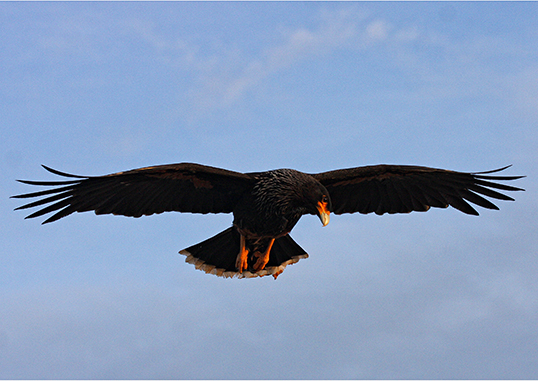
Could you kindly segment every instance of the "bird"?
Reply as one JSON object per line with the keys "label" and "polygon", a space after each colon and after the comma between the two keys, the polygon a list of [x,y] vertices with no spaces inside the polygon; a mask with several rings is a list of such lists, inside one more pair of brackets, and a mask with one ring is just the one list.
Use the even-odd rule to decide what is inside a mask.
{"label": "bird", "polygon": [[54,181],[16,180],[28,185],[53,187],[45,190],[12,196],[17,199],[40,198],[14,210],[42,207],[25,218],[34,218],[53,212],[42,224],[53,222],[76,212],[94,211],[97,215],[108,214],[138,217],[172,211],[194,213],[233,213],[232,225],[211,238],[180,251],[186,262],[207,273],[227,278],[250,278],[271,275],[276,279],[287,266],[309,256],[306,252],[289,234],[303,215],[316,215],[325,227],[329,222],[331,213],[338,215],[346,213],[377,214],[407,213],[451,206],[467,215],[479,215],[471,203],[487,209],[499,208],[485,197],[510,201],[515,199],[498,191],[523,191],[524,189],[497,182],[517,180],[526,176],[500,176],[496,174],[511,166],[488,171],[471,173],[411,165],[372,165],[310,174],[291,169],[278,169],[260,172],[242,173],[194,163],[179,163],[146,167],[100,176],[80,176],[62,172],[43,165],[43,169],[68,180]]}

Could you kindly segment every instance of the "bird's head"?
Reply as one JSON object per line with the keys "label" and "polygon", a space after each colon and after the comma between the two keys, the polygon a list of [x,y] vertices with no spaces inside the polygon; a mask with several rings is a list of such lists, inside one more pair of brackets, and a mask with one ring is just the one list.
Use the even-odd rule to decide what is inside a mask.
{"label": "bird's head", "polygon": [[324,227],[329,223],[330,219],[330,212],[332,209],[331,200],[327,189],[317,181],[307,188],[304,197],[309,201],[309,208],[308,210],[310,214],[317,215],[320,219]]}
{"label": "bird's head", "polygon": [[329,223],[330,219],[330,210],[331,208],[330,204],[331,204],[329,196],[328,195],[323,195],[323,197],[318,201],[317,205],[318,217],[319,217],[321,221],[323,226],[325,226]]}

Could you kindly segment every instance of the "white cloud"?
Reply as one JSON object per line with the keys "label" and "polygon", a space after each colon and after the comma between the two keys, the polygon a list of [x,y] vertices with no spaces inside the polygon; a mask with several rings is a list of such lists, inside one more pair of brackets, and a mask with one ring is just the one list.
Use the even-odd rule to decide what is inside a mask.
{"label": "white cloud", "polygon": [[[218,71],[206,79],[206,84],[200,90],[200,95],[196,98],[211,99],[216,103],[230,106],[243,97],[248,91],[256,86],[271,74],[287,68],[300,61],[319,55],[328,53],[342,46],[358,36],[358,21],[344,13],[337,13],[339,17],[325,18],[317,25],[311,28],[299,27],[282,33],[282,42],[275,46],[264,49],[258,57],[252,57],[243,65],[243,69],[239,69],[232,75]],[[241,66],[240,60],[234,64]],[[208,92],[212,93],[207,97]]]}
{"label": "white cloud", "polygon": [[388,38],[390,29],[391,29],[390,25],[386,22],[382,20],[375,20],[366,26],[366,34],[370,39],[375,40],[385,40]]}
{"label": "white cloud", "polygon": [[197,56],[198,50],[196,46],[185,39],[178,37],[172,39],[166,35],[166,37],[158,32],[155,23],[145,20],[134,18],[124,20],[120,23],[121,33],[135,36],[141,40],[154,50],[158,56],[165,59],[174,66],[181,67],[185,70],[192,64],[199,64],[201,63]]}
{"label": "white cloud", "polygon": [[240,51],[234,51],[225,55],[212,57],[212,65],[200,65],[206,68],[198,78],[197,86],[187,95],[191,105],[187,109],[188,113],[206,114],[208,110],[226,108],[236,104],[273,74],[283,71],[302,61],[329,54],[340,49],[354,50],[371,48],[377,44],[392,40],[401,43],[407,43],[417,38],[419,34],[417,28],[397,29],[381,18],[369,21],[365,15],[354,8],[344,8],[333,12],[325,11],[309,26],[304,25],[293,28],[280,28],[281,39],[279,43],[261,50],[257,55],[249,56]]}

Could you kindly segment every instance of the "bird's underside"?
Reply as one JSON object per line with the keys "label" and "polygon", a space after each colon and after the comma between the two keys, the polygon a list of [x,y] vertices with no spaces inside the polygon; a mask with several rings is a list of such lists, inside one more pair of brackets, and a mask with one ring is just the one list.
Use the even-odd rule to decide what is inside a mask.
{"label": "bird's underside", "polygon": [[[207,273],[228,278],[250,278],[271,275],[276,279],[284,270],[286,266],[297,262],[301,259],[307,258],[308,254],[288,235],[275,239],[261,240],[265,242],[247,241],[233,226],[220,233],[200,243],[180,251],[180,254],[186,255],[186,262],[192,264],[198,269]],[[259,260],[267,255],[266,259],[262,261]]]}
{"label": "bird's underside", "polygon": [[240,274],[241,273],[251,267],[256,273],[264,269],[269,260],[270,253],[276,238],[270,238],[265,240],[261,240],[255,247],[249,248],[245,235],[241,234],[240,237],[240,246],[239,253],[236,260],[235,266]]}
{"label": "bird's underside", "polygon": [[15,198],[41,198],[15,209],[44,207],[26,217],[31,218],[54,213],[42,223],[52,222],[75,212],[93,211],[97,214],[111,214],[137,217],[171,211],[195,213],[234,213],[233,225],[219,234],[179,252],[187,256],[186,260],[205,272],[226,277],[251,277],[272,275],[276,278],[288,265],[309,256],[288,234],[303,214],[317,215],[325,227],[329,221],[329,214],[358,213],[364,214],[407,213],[414,211],[426,211],[431,207],[445,208],[451,206],[467,214],[478,215],[471,203],[490,210],[499,208],[483,196],[500,200],[514,200],[500,191],[519,191],[523,189],[497,182],[515,180],[524,176],[500,176],[491,174],[504,170],[508,167],[486,172],[468,173],[416,166],[380,165],[361,167],[311,174],[285,169],[253,173],[242,173],[190,163],[183,163],[142,168],[103,176],[80,176],[68,174],[43,166],[47,171],[70,179],[63,181],[38,181],[18,180],[24,184],[53,187],[46,190],[13,196]]}

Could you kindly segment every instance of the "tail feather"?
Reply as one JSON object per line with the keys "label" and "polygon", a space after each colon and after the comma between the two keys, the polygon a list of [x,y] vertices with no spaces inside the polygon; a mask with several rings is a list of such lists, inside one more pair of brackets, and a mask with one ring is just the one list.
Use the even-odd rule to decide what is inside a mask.
{"label": "tail feather", "polygon": [[[240,248],[240,236],[235,228],[231,227],[218,234],[202,242],[181,251],[179,253],[186,256],[186,262],[193,264],[198,269],[214,275],[226,277],[249,278],[254,277],[272,275],[276,278],[284,270],[287,265],[295,263],[304,258],[308,257],[307,253],[288,235],[276,239],[270,253],[269,261],[263,270],[255,271],[251,266],[246,270],[241,273],[237,272],[236,261]],[[254,259],[248,262],[255,263]]]}

